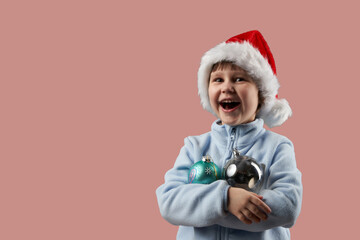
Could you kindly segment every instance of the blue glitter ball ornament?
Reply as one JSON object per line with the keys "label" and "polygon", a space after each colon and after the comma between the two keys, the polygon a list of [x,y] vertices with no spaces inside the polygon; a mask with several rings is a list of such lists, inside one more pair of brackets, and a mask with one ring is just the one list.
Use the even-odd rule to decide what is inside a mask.
{"label": "blue glitter ball ornament", "polygon": [[217,165],[213,162],[210,156],[204,156],[201,160],[192,165],[189,171],[188,181],[190,183],[209,184],[221,178],[221,171]]}

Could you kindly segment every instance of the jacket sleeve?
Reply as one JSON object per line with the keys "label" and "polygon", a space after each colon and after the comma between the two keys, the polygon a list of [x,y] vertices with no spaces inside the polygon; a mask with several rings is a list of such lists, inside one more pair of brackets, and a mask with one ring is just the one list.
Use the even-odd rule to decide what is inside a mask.
{"label": "jacket sleeve", "polygon": [[219,180],[209,184],[188,184],[188,173],[190,168],[195,162],[199,161],[201,156],[196,156],[200,154],[188,138],[186,138],[184,147],[181,150],[173,168],[168,171],[165,175],[165,183],[160,186],[156,191],[160,212],[163,218],[175,225],[202,227],[213,225],[219,218],[223,218],[226,214],[224,210],[224,205],[227,201],[227,193],[229,186],[224,180]]}
{"label": "jacket sleeve", "polygon": [[270,207],[272,211],[269,215],[267,220],[259,223],[252,223],[251,225],[247,225],[238,220],[234,215],[230,214],[219,220],[218,224],[226,227],[250,231],[257,232],[280,226],[288,228],[294,225],[297,218],[300,212],[302,199],[302,191],[301,174],[299,170],[297,169],[296,164],[294,151],[291,142],[287,142],[279,145],[275,153],[271,164],[269,168],[269,172],[266,187],[266,189],[259,193],[264,197],[263,201]]}

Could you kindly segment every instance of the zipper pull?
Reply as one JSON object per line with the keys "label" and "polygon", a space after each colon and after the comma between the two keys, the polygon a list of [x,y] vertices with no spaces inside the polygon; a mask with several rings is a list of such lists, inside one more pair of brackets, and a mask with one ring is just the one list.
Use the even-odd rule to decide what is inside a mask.
{"label": "zipper pull", "polygon": [[230,138],[232,142],[235,138],[235,131],[236,131],[234,127],[231,131],[231,135]]}

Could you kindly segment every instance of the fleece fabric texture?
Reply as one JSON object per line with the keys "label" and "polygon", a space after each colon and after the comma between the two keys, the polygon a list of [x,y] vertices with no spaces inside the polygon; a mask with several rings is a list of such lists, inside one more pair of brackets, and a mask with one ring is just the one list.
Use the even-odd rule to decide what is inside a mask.
{"label": "fleece fabric texture", "polygon": [[[165,182],[156,191],[160,212],[164,219],[175,225],[179,225],[177,239],[183,240],[248,239],[254,240],[261,239],[290,239],[289,227],[293,226],[300,212],[302,199],[302,191],[301,174],[296,165],[293,143],[285,137],[263,128],[263,119],[256,119],[255,121],[233,127],[226,125],[219,125],[217,120],[212,124],[211,131],[199,136],[192,136],[185,138],[184,144],[174,165],[165,175]],[[234,147],[243,155],[247,155],[255,159],[260,163],[265,164],[265,181],[259,194],[264,197],[263,201],[270,207],[272,211],[267,220],[249,225],[243,223],[227,211],[227,194],[229,186],[225,180],[218,180],[210,184],[188,184],[188,173],[191,166],[205,155],[210,155],[215,163],[222,169],[231,156]]]}

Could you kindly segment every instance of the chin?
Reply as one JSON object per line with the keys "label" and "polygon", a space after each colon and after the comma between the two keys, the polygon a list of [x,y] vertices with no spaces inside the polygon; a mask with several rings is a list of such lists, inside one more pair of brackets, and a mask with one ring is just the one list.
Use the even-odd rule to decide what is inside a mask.
{"label": "chin", "polygon": [[250,120],[242,121],[238,119],[232,120],[221,119],[222,124],[225,124],[231,126],[236,126],[242,124],[246,124],[254,121],[255,119]]}
{"label": "chin", "polygon": [[221,119],[222,124],[225,124],[231,126],[235,126],[240,124],[242,123],[238,123],[235,119],[234,121],[225,120]]}

